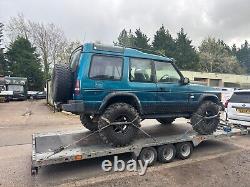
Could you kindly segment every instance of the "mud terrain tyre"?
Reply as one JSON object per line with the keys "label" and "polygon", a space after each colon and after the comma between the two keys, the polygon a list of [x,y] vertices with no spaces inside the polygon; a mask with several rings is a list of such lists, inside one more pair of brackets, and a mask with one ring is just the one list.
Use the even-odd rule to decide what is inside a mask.
{"label": "mud terrain tyre", "polygon": [[82,114],[80,114],[80,120],[83,126],[89,130],[93,132],[98,130],[98,121],[94,121],[97,119],[94,119],[94,116],[92,119],[90,115]]}
{"label": "mud terrain tyre", "polygon": [[[104,112],[100,118],[98,122],[98,126],[99,130],[104,129],[99,132],[101,138],[104,142],[113,146],[119,147],[120,146],[124,146],[130,143],[136,136],[138,132],[140,124],[140,119],[138,113],[135,108],[128,104],[124,103],[116,103],[109,106],[108,107]],[[132,122],[132,120],[134,125],[130,124],[131,125],[112,125],[108,127],[105,126],[107,126],[114,122]]]}
{"label": "mud terrain tyre", "polygon": [[158,122],[164,125],[168,125],[172,124],[172,122],[176,119],[174,118],[159,118],[155,120],[159,121]]}
{"label": "mud terrain tyre", "polygon": [[[202,103],[196,112],[196,113],[193,114],[191,118],[191,123],[193,127],[194,130],[200,134],[204,135],[208,135],[213,133],[217,128],[220,120],[219,111],[219,106],[215,103],[211,101],[206,101]],[[202,117],[209,117],[212,116],[216,116],[216,117],[209,119],[205,119]]]}
{"label": "mud terrain tyre", "polygon": [[57,102],[64,103],[71,99],[72,97],[72,84],[73,80],[72,79],[72,74],[69,65],[65,64],[55,64],[52,75],[52,83],[51,87],[52,91],[52,97],[54,102],[59,103]]}

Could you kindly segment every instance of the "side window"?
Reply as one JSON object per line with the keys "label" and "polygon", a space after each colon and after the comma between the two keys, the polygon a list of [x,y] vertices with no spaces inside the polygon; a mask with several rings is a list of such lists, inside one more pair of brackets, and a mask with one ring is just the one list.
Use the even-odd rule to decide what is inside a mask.
{"label": "side window", "polygon": [[123,59],[119,57],[101,56],[93,56],[92,60],[91,65],[89,76],[91,79],[102,80],[119,80],[122,78],[123,60]]}
{"label": "side window", "polygon": [[130,76],[130,81],[135,82],[153,82],[152,69],[152,61],[144,59],[131,58],[130,61],[130,71],[129,78]]}
{"label": "side window", "polygon": [[155,61],[155,65],[156,71],[157,82],[163,82],[174,83],[179,82],[181,78],[179,74],[171,63],[165,62],[163,62]]}

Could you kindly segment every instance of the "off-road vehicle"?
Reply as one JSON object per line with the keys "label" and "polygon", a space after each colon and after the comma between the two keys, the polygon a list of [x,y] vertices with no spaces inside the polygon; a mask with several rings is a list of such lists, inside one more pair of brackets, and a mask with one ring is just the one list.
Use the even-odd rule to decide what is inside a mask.
{"label": "off-road vehicle", "polygon": [[52,94],[55,103],[62,105],[63,110],[71,112],[80,115],[80,119],[84,127],[92,131],[100,129],[99,133],[104,142],[117,146],[123,146],[129,144],[135,137],[138,132],[140,125],[140,120],[145,119],[156,119],[162,124],[170,124],[177,118],[181,117],[190,118],[194,130],[201,134],[212,134],[216,129],[219,122],[220,94],[215,89],[205,86],[190,84],[189,79],[184,77],[174,64],[172,59],[165,57],[146,53],[130,48],[113,47],[87,43],[73,51],[70,60],[70,65],[62,64],[56,64],[53,71],[52,80]]}

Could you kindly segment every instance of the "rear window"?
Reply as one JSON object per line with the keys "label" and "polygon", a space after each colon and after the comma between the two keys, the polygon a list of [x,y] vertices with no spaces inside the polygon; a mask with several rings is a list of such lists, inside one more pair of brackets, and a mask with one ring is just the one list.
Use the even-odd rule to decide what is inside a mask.
{"label": "rear window", "polygon": [[250,92],[235,92],[230,99],[230,102],[237,103],[250,103]]}
{"label": "rear window", "polygon": [[120,80],[122,77],[122,73],[123,59],[119,57],[103,56],[99,56],[93,56],[92,60],[91,65],[89,76],[91,79],[102,80]]}
{"label": "rear window", "polygon": [[71,56],[70,59],[70,66],[72,71],[75,72],[79,63],[82,50],[83,49],[79,49],[79,50],[74,51]]}

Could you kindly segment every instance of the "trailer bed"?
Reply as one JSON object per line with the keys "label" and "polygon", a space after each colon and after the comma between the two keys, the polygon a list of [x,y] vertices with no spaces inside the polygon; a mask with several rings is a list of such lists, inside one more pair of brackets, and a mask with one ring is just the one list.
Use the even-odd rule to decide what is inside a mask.
{"label": "trailer bed", "polygon": [[36,174],[39,167],[43,166],[74,161],[87,159],[101,157],[111,155],[116,155],[124,153],[133,153],[137,158],[143,148],[147,147],[151,147],[169,144],[175,144],[181,142],[192,142],[194,147],[198,146],[200,143],[206,140],[215,140],[227,137],[238,135],[247,134],[247,129],[243,128],[237,128],[233,127],[228,133],[224,129],[218,130],[211,135],[199,135],[192,130],[187,130],[183,131],[176,129],[167,132],[169,133],[159,131],[163,133],[151,133],[152,137],[146,137],[142,132],[130,145],[123,147],[113,147],[102,142],[97,133],[89,137],[86,141],[82,141],[63,150],[55,154],[53,154],[55,150],[62,146],[66,146],[82,138],[83,137],[87,136],[92,132],[87,132],[84,130],[79,130],[66,132],[62,132],[42,133],[33,134],[32,139],[32,174]]}

